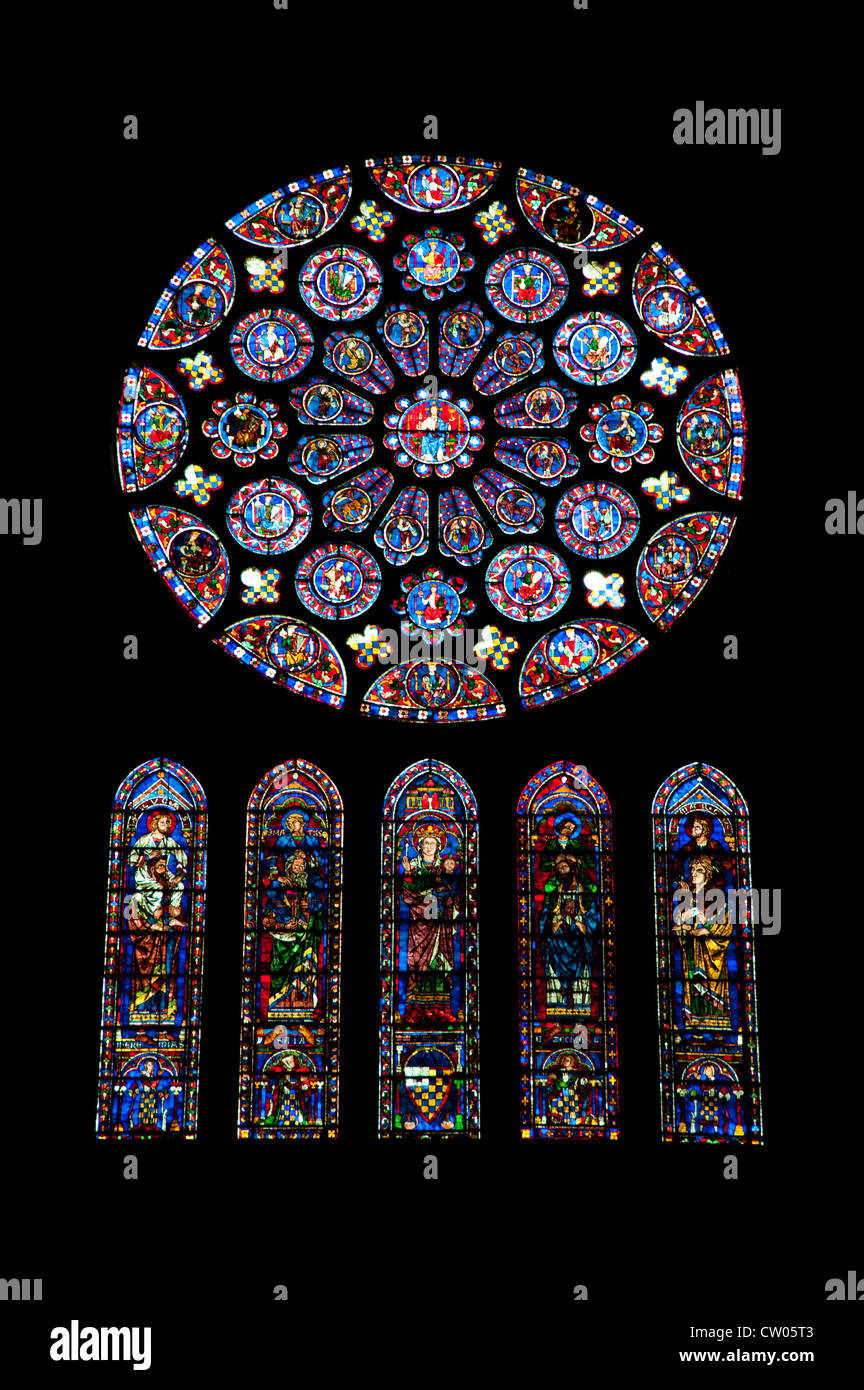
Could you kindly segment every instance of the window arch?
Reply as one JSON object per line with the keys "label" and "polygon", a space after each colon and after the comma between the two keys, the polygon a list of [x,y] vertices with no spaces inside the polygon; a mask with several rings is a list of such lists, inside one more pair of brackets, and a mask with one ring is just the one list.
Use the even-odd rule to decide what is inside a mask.
{"label": "window arch", "polygon": [[247,832],[240,1082],[238,1130],[239,1138],[336,1138],[339,1112],[339,1016],[343,819],[342,800],[334,783],[320,768],[302,759],[292,759],[270,770],[255,787],[248,807]]}
{"label": "window arch", "polygon": [[465,780],[446,764],[428,758],[412,764],[393,782],[385,798],[382,832],[380,1088],[379,1093],[379,1136],[402,1135],[410,1132],[479,1135],[477,873],[477,817],[475,797]]}
{"label": "window arch", "polygon": [[181,765],[159,757],[141,764],[127,776],[115,796],[111,825],[97,1126],[97,1137],[151,1138],[166,1135],[196,1137],[206,860],[206,800],[198,781]]}
{"label": "window arch", "polygon": [[724,773],[699,761],[678,769],[660,787],[653,804],[656,934],[661,1083],[661,1122],[663,1139],[695,1142],[762,1141],[755,973],[750,893],[749,813],[740,792]]}
{"label": "window arch", "polygon": [[522,1135],[526,1138],[618,1138],[618,1119],[614,915],[610,804],[604,791],[584,767],[560,760],[542,769],[525,787],[518,805],[518,933]]}

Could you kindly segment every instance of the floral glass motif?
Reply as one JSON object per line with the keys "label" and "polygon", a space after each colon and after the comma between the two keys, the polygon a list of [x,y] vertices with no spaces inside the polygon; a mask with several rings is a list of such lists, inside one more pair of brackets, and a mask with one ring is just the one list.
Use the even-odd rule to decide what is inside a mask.
{"label": "floral glass motif", "polygon": [[655,901],[662,1137],[668,1141],[726,1144],[734,1140],[762,1144],[762,1132],[748,809],[737,787],[721,772],[706,764],[694,763],[676,770],[659,789],[653,803]]}
{"label": "floral glass motif", "polygon": [[391,785],[384,803],[381,861],[381,1006],[379,1082],[379,1136],[384,1137],[422,1134],[480,1136],[478,1029],[477,818],[475,797],[463,778],[450,767],[432,759],[424,759],[407,768]]}
{"label": "floral glass motif", "polygon": [[160,757],[140,765],[126,777],[115,797],[111,826],[98,1103],[96,1129],[99,1138],[196,1137],[206,868],[207,809],[204,794],[196,779],[178,764]]}
{"label": "floral glass motif", "polygon": [[608,797],[584,767],[561,761],[545,767],[525,788],[518,804],[518,935],[522,1137],[618,1139],[617,1044],[611,817]]}
{"label": "floral glass motif", "polygon": [[248,804],[240,1077],[238,1133],[239,1138],[337,1138],[339,1110],[339,1021],[343,814],[340,793],[325,772],[303,759],[294,759],[271,769],[257,785]]}
{"label": "floral glass motif", "polygon": [[[687,611],[720,561],[744,501],[745,414],[738,372],[711,305],[674,256],[630,218],[577,185],[538,170],[438,152],[371,157],[361,166],[323,169],[266,193],[233,216],[186,259],[159,297],[124,374],[117,423],[117,467],[135,535],[176,599],[225,651],[288,691],[372,716],[454,723],[539,706],[616,672]],[[510,660],[493,667],[494,682],[457,657],[419,665],[375,645],[376,680],[365,684],[341,621],[368,612],[370,624],[383,631],[405,591],[402,580],[433,566],[449,576],[455,565],[466,571],[460,618],[471,614],[473,651],[501,617],[532,625],[531,643],[505,633]],[[504,547],[529,547],[554,588],[516,598],[490,569]],[[574,653],[574,631],[592,651],[594,613],[611,605],[622,624],[601,630],[591,670]],[[249,553],[282,556],[277,580],[248,583]],[[318,560],[349,539],[367,559],[337,555],[332,594]],[[283,607],[294,594],[321,626],[311,629]]]}

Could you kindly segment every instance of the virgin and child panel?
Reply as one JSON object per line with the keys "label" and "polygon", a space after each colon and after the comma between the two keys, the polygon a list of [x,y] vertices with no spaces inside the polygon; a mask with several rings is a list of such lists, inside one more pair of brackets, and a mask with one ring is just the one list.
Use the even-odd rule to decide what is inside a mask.
{"label": "virgin and child panel", "polygon": [[477,935],[476,902],[477,832],[474,796],[459,774],[432,759],[413,765],[395,781],[386,799],[382,840],[382,911],[381,944],[382,993],[379,1130],[382,1135],[432,1131],[444,1134],[479,1133],[479,1100],[477,1066]]}
{"label": "virgin and child panel", "polygon": [[608,800],[599,785],[583,767],[561,761],[542,770],[526,787],[519,804],[519,914],[520,1042],[522,1077],[521,1116],[523,1138],[617,1138],[617,1054],[610,812]]}
{"label": "virgin and child panel", "polygon": [[321,770],[300,759],[275,767],[255,788],[248,813],[239,1137],[336,1137],[339,1102],[339,939],[341,912],[342,804],[336,787]]}

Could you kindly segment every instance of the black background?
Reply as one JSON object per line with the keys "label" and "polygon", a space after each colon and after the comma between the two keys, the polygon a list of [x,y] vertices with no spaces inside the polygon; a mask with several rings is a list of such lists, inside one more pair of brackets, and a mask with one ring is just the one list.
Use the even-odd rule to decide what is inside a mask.
{"label": "black background", "polygon": [[[541,2],[527,10],[306,7],[277,12],[260,3],[224,9],[133,9],[69,38],[76,74],[67,131],[42,112],[39,168],[20,151],[12,166],[30,210],[17,226],[30,265],[34,230],[55,275],[35,291],[44,317],[24,316],[24,338],[41,374],[29,410],[36,444],[5,459],[5,495],[45,497],[44,543],[33,548],[3,537],[11,730],[6,753],[10,850],[3,1181],[7,1196],[2,1275],[44,1279],[44,1303],[0,1309],[0,1326],[35,1364],[68,1375],[46,1357],[50,1328],[72,1320],[154,1327],[154,1375],[239,1364],[267,1376],[346,1364],[383,1376],[491,1374],[500,1348],[523,1375],[673,1366],[697,1326],[812,1325],[818,1370],[844,1355],[856,1310],[825,1300],[825,1281],[855,1268],[857,1075],[850,956],[860,896],[838,887],[855,864],[851,791],[857,748],[849,651],[856,538],[825,535],[825,501],[852,486],[850,451],[827,447],[819,419],[829,378],[812,315],[832,143],[792,62],[777,62],[774,7],[727,7],[687,18],[687,8]],[[288,180],[368,156],[431,149],[523,164],[575,182],[633,218],[677,256],[715,308],[741,377],[750,436],[739,524],[715,576],[683,620],[622,672],[557,705],[457,728],[399,727],[289,696],[209,644],[159,581],[127,528],[113,460],[113,426],[123,373],[152,306],[178,264],[232,213]],[[754,885],[783,892],[782,932],[756,942],[765,1148],[662,1145],[659,1136],[650,806],[656,788],[677,766],[699,758],[727,772],[750,804]],[[159,754],[183,763],[203,784],[210,812],[199,1137],[194,1143],[121,1145],[94,1139],[108,823],[115,789],[132,767]],[[337,781],[346,811],[340,1139],[332,1142],[251,1144],[235,1140],[245,808],[254,783],[276,762],[309,758]],[[376,1137],[379,811],[386,788],[403,767],[427,754],[451,763],[473,787],[480,809],[481,1141],[379,1142]],[[621,1140],[615,1145],[520,1141],[515,940],[515,806],[522,787],[543,765],[562,757],[587,765],[612,800],[618,948]],[[671,113],[702,98],[708,106],[783,107],[783,151],[674,145]],[[803,62],[806,36],[786,32],[783,50]],[[124,1153],[138,1153],[139,1180],[122,1180]],[[439,1154],[439,1181],[423,1180],[423,1155]],[[725,1152],[739,1156],[739,1180],[723,1180]],[[423,118],[438,117],[438,144],[423,141]],[[739,660],[723,660],[725,635],[739,637]],[[139,660],[123,660],[125,635],[138,636]],[[140,120],[136,143],[121,136],[128,113]],[[288,1285],[288,1303],[273,1303],[273,1285]],[[588,1284],[588,1303],[573,1302],[573,1285]],[[753,1339],[759,1350],[800,1345]]]}

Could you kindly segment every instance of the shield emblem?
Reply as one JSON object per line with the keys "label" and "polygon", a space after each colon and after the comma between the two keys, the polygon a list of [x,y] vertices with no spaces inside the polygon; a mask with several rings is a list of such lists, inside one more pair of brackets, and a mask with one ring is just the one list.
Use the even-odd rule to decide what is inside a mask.
{"label": "shield emblem", "polygon": [[421,1116],[430,1123],[438,1116],[449,1096],[454,1069],[451,1059],[438,1049],[424,1049],[413,1052],[406,1060],[404,1067],[405,1084],[412,1101]]}

